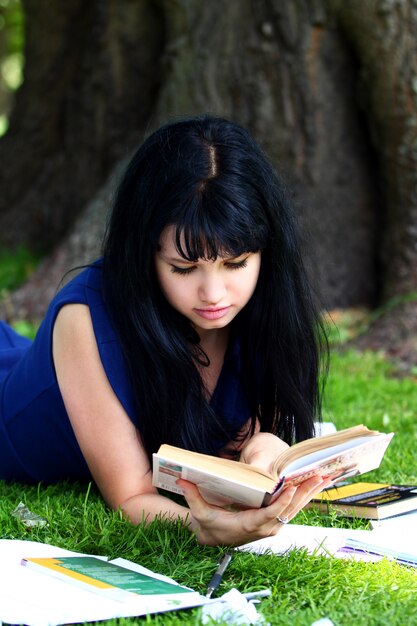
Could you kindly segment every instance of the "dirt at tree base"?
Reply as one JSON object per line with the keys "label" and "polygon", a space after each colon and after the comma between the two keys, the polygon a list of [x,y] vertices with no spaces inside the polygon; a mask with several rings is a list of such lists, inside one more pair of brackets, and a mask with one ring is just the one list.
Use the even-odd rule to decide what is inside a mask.
{"label": "dirt at tree base", "polygon": [[396,374],[407,376],[417,376],[417,300],[407,302],[403,302],[388,310],[375,319],[371,321],[367,330],[350,340],[347,345],[360,350],[369,350],[382,352],[394,365]]}

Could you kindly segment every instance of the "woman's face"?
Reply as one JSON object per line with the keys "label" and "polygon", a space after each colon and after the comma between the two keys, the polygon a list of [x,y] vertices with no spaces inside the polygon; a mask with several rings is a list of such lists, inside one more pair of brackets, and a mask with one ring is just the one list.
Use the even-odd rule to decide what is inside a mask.
{"label": "woman's face", "polygon": [[192,262],[185,260],[178,252],[175,245],[175,226],[167,226],[162,233],[160,241],[160,250],[155,253],[156,273],[162,290],[167,300],[175,309],[188,318],[200,335],[206,331],[223,328],[228,325],[247,303],[255,290],[259,274],[261,262],[261,252],[243,254],[236,258],[218,256],[215,261],[202,259]]}

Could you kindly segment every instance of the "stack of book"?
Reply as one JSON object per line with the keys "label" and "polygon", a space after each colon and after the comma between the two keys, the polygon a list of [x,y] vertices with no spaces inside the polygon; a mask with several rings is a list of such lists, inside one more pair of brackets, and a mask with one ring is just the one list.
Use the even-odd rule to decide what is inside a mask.
{"label": "stack of book", "polygon": [[306,507],[313,508],[325,513],[332,510],[338,515],[348,517],[357,517],[375,520],[380,520],[412,511],[417,510],[417,485],[398,485],[362,482],[338,485],[316,495]]}

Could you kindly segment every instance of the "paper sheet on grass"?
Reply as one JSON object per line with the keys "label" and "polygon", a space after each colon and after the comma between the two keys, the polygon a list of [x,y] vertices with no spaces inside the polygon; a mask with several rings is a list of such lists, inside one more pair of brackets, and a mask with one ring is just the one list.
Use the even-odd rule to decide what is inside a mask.
{"label": "paper sheet on grass", "polygon": [[[347,531],[339,528],[328,528],[303,525],[289,524],[282,527],[277,535],[258,540],[242,546],[238,549],[261,553],[269,551],[275,554],[283,554],[294,548],[305,549],[309,554],[316,555],[335,555],[344,544],[347,536]],[[359,531],[355,530],[349,532],[355,537],[361,536],[361,533],[367,533],[370,531]]]}
{"label": "paper sheet on grass", "polygon": [[410,533],[400,532],[398,535],[389,528],[382,527],[371,531],[365,531],[367,534],[359,536],[347,536],[343,550],[350,550],[363,551],[368,554],[374,554],[381,555],[390,559],[393,559],[402,564],[417,567],[417,538],[414,526],[414,532]]}
{"label": "paper sheet on grass", "polygon": [[[385,557],[391,558],[408,556],[411,562],[417,561],[417,535],[394,535],[390,529],[362,530],[334,528],[328,528],[313,526],[289,524],[283,527],[277,535],[243,545],[239,549],[260,553],[269,552],[276,554],[284,554],[293,548],[305,549],[309,554],[331,556],[339,558],[350,558],[363,561],[378,561]],[[345,549],[355,546],[359,547],[357,552],[350,552]]]}
{"label": "paper sheet on grass", "polygon": [[[94,593],[22,566],[21,559],[27,557],[43,557],[80,556],[80,554],[50,545],[27,541],[11,540],[0,540],[0,622],[11,624],[26,624],[30,626],[52,626],[60,624],[103,620],[112,618],[138,616],[154,612],[160,612],[173,609],[172,605],[165,607],[163,597],[147,598],[132,595],[132,600],[124,603],[99,596]],[[182,594],[174,610],[205,604],[206,598],[191,590],[189,594]],[[111,562],[169,582],[175,581],[124,559],[116,559]]]}

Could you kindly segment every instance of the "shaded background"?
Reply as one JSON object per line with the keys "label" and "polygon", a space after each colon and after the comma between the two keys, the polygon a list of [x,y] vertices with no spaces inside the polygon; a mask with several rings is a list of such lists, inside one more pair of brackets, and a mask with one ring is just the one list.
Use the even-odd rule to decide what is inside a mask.
{"label": "shaded background", "polygon": [[207,112],[229,117],[248,127],[290,184],[302,226],[304,258],[320,303],[327,308],[364,306],[374,309],[390,303],[401,304],[389,321],[409,337],[417,332],[409,317],[401,318],[400,312],[416,303],[417,275],[417,5],[412,0],[142,0],[15,0],[0,0],[0,16],[9,27],[0,29],[0,57],[4,60],[14,56],[14,88],[19,84],[19,53],[24,58],[22,81],[11,97],[0,83],[0,128],[4,133],[0,140],[0,247],[12,249],[22,245],[45,258],[26,285],[1,303],[3,317],[40,317],[68,268],[90,261],[99,254],[101,239],[117,176],[133,150],[152,129],[174,117]]}

